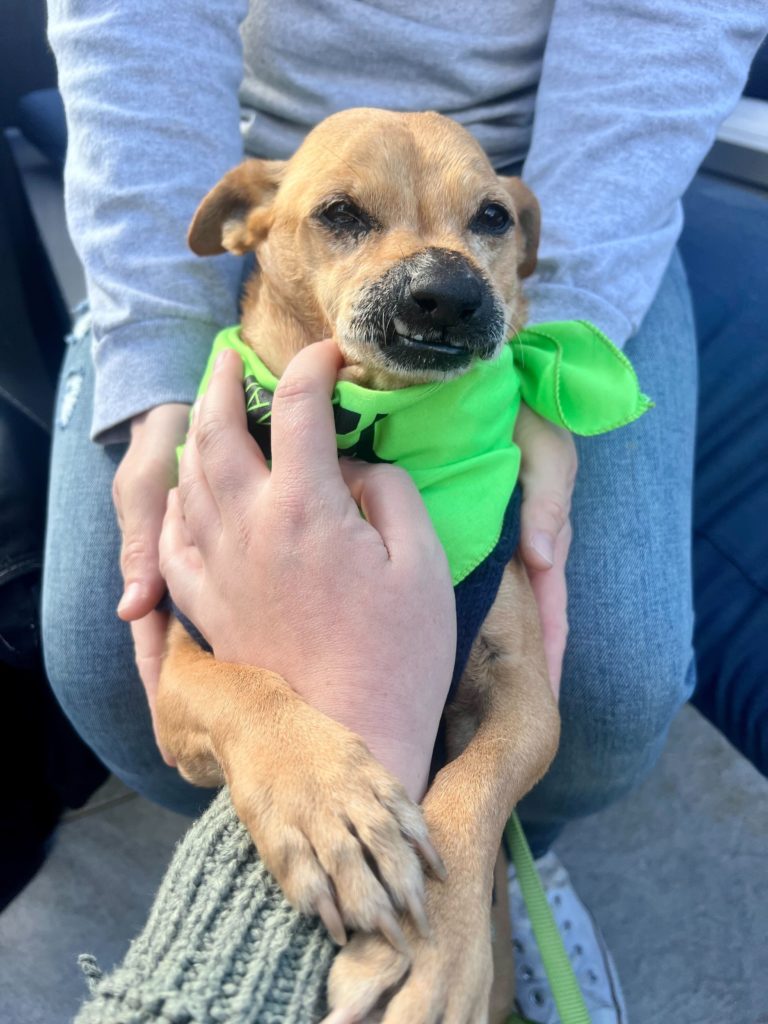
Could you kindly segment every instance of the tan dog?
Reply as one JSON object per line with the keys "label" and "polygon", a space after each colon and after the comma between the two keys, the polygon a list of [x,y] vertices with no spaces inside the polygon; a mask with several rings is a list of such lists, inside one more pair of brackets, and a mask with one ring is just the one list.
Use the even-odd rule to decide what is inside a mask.
{"label": "tan dog", "polygon": [[[387,1024],[479,1024],[488,1020],[492,970],[490,914],[494,868],[505,823],[517,802],[545,772],[556,750],[560,722],[545,668],[537,611],[522,563],[510,563],[496,600],[475,644],[455,701],[446,708],[448,763],[437,775],[419,810],[353,734],[311,709],[271,672],[215,662],[175,622],[170,634],[158,699],[161,743],[176,756],[182,774],[200,784],[228,783],[238,813],[289,900],[302,912],[320,914],[334,937],[343,941],[345,924],[358,932],[334,962],[328,999],[338,1021],[363,1020],[383,999]],[[290,162],[250,160],[226,175],[199,207],[190,230],[190,246],[199,255],[256,251],[259,270],[248,284],[241,334],[278,377],[296,351],[321,337],[334,336],[346,360],[344,374],[369,387],[388,388],[460,375],[477,359],[493,358],[526,317],[519,280],[534,270],[538,237],[538,205],[521,181],[497,176],[477,143],[458,124],[436,114],[397,114],[374,110],[354,110],[335,115],[313,130]],[[417,850],[434,869],[425,881]]]}

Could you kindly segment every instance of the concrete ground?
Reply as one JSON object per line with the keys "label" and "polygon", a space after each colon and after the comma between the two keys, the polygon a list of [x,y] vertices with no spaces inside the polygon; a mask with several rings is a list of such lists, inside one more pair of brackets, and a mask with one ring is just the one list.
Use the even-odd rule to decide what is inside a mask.
{"label": "concrete ground", "polygon": [[[768,1024],[768,865],[768,781],[757,773],[690,707],[675,722],[667,750],[654,774],[629,798],[600,815],[572,826],[558,845],[558,852],[602,927],[619,968],[633,1024]],[[86,991],[75,960],[80,952],[93,952],[104,969],[118,960],[142,925],[175,843],[185,831],[186,821],[129,793],[113,780],[88,807],[63,823],[50,858],[35,880],[0,917],[0,1020],[5,1024],[62,1024],[71,1020]]]}

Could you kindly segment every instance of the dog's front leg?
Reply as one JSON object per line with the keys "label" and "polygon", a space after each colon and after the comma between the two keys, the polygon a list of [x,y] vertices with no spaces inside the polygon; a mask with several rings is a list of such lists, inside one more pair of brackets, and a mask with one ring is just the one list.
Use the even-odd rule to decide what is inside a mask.
{"label": "dog's front leg", "polygon": [[304,703],[279,676],[267,671],[218,661],[201,649],[178,622],[172,624],[158,692],[157,710],[159,742],[176,758],[181,773],[196,784],[215,785],[227,782],[236,811],[248,829],[266,866],[274,875],[291,903],[301,912],[320,914],[334,939],[345,942],[344,926],[385,935],[392,944],[404,949],[404,939],[394,911],[406,911],[421,933],[426,933],[422,869],[417,850],[440,871],[420,809],[414,806],[399,783],[374,759],[358,736]]}
{"label": "dog's front leg", "polygon": [[[449,763],[439,772],[422,805],[431,835],[448,871],[445,883],[427,882],[427,909],[432,936],[424,941],[411,933],[412,956],[409,975],[380,1018],[388,1024],[487,1024],[492,973],[490,914],[494,868],[504,827],[514,806],[545,772],[555,752],[559,735],[559,716],[546,671],[536,606],[523,566],[515,560],[508,568],[499,595],[476,643],[455,704],[446,710]],[[370,937],[359,937],[337,958],[330,977],[330,1004],[340,1011],[337,1021],[358,1020],[404,977],[408,964]]]}

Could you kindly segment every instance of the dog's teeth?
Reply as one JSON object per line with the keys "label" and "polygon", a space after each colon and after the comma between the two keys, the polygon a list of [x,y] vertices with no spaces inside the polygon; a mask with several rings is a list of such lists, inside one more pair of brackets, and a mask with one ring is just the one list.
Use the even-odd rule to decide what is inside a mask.
{"label": "dog's teeth", "polygon": [[407,326],[403,321],[398,318],[394,318],[394,323],[395,331],[400,335],[405,337],[409,337],[409,330]]}

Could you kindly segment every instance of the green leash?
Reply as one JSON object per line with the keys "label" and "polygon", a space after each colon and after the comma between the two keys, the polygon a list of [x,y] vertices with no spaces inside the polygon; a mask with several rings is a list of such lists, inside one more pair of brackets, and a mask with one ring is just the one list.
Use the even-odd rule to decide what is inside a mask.
{"label": "green leash", "polygon": [[[533,858],[517,814],[513,812],[505,830],[505,837],[542,959],[545,971],[562,1024],[592,1024],[578,983],[538,875]],[[526,1019],[516,1014],[511,1014],[505,1024],[529,1024]]]}

